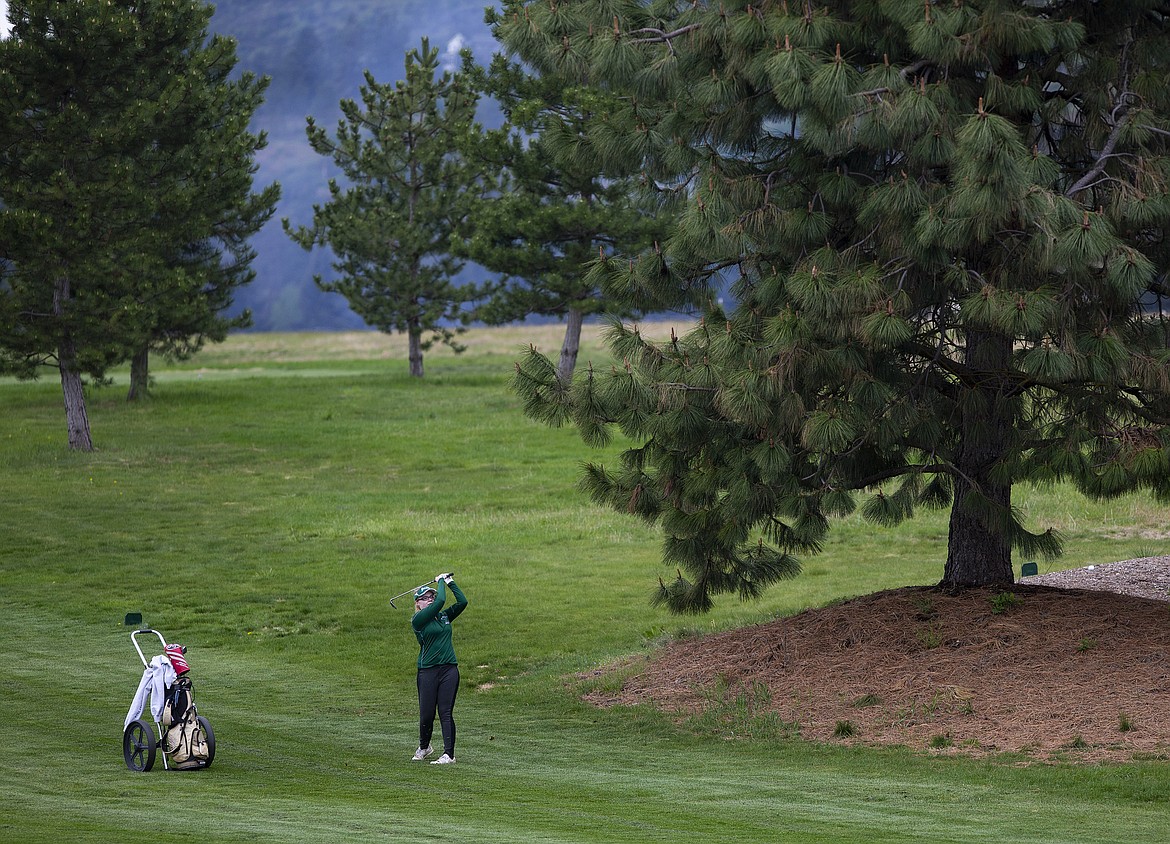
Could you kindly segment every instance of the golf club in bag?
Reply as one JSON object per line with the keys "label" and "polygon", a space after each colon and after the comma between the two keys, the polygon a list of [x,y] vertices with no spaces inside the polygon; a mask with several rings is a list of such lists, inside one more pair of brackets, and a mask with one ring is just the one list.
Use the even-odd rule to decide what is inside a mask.
{"label": "golf club in bag", "polygon": [[[433,577],[432,579],[422,584],[392,597],[389,602],[390,602],[391,607],[397,609],[395,601],[405,596],[414,594],[418,589],[433,583],[438,582]],[[454,572],[447,573],[453,577]]]}

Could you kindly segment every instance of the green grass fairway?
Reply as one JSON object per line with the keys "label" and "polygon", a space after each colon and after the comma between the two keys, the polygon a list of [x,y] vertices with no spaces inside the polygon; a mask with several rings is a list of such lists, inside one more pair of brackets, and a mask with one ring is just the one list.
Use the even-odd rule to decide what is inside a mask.
{"label": "green grass fairway", "polygon": [[[598,710],[577,701],[578,675],[662,640],[748,624],[877,589],[936,582],[945,556],[946,513],[931,514],[893,531],[846,519],[802,576],[749,605],[724,597],[710,616],[679,619],[647,605],[652,585],[662,575],[658,533],[633,519],[592,506],[576,488],[579,462],[613,458],[584,448],[572,430],[550,430],[525,420],[505,384],[522,343],[555,351],[561,341],[556,328],[472,332],[467,356],[431,353],[422,382],[407,376],[403,339],[371,335],[240,335],[181,366],[159,367],[153,399],[127,406],[124,372],[113,387],[88,392],[96,453],[68,453],[58,382],[0,383],[0,844],[11,842],[748,842],[1164,842],[1170,819],[1170,764],[1159,760],[1107,766],[1024,765],[1015,757],[970,760],[874,749],[697,734],[648,709]],[[217,733],[217,758],[206,772],[129,772],[121,757],[121,727],[142,670],[122,619],[131,610],[189,650],[197,702]],[[409,600],[392,610],[387,598],[452,568],[471,605],[454,626],[462,676],[457,766],[411,763],[418,729]],[[1139,497],[1096,505],[1058,487],[1016,496],[1035,527],[1055,525],[1068,539],[1064,567],[1166,553],[1167,510]],[[580,360],[607,365],[592,330]]]}

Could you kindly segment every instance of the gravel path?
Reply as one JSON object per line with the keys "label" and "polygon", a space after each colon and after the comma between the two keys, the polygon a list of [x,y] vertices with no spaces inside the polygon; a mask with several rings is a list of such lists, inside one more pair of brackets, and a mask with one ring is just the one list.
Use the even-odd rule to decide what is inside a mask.
{"label": "gravel path", "polygon": [[1085,567],[1021,578],[1019,582],[1060,588],[1102,591],[1166,601],[1170,601],[1170,556],[1156,556]]}

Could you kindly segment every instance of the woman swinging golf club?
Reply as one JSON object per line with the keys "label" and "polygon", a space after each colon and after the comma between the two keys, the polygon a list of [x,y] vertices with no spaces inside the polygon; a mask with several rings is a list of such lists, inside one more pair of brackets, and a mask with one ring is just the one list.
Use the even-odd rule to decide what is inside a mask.
{"label": "woman swinging golf club", "polygon": [[[412,761],[420,761],[433,752],[431,741],[436,711],[439,718],[444,746],[443,754],[430,764],[455,764],[456,730],[453,711],[460,679],[456,657],[452,642],[452,621],[467,607],[467,600],[449,572],[436,576],[434,586],[422,585],[414,593],[415,611],[410,622],[420,645],[417,680],[420,718],[420,741]],[[456,603],[444,610],[447,586],[451,588]]]}

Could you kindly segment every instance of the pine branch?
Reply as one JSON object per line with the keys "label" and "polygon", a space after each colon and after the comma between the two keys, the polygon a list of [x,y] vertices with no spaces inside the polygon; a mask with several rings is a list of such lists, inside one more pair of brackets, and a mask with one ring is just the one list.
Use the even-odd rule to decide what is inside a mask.
{"label": "pine branch", "polygon": [[1108,159],[1113,157],[1113,151],[1130,116],[1126,111],[1115,124],[1092,169],[1088,172],[1065,192],[1065,196],[1070,198],[1090,186],[1099,175],[1103,173]]}
{"label": "pine branch", "polygon": [[924,343],[916,341],[912,341],[903,345],[903,349],[930,363],[933,368],[940,369],[957,378],[964,384],[969,386],[978,382],[979,374],[974,370],[942,353],[942,346],[932,347]]}
{"label": "pine branch", "polygon": [[[899,70],[899,76],[904,80],[908,80],[915,76],[921,71],[927,68],[934,66],[934,62],[927,59],[922,59]],[[888,85],[864,91],[855,92],[852,96],[857,97],[865,97],[878,96],[882,94],[891,93],[892,89]]]}
{"label": "pine branch", "polygon": [[636,37],[630,42],[635,44],[658,43],[666,43],[673,53],[674,49],[672,43],[673,39],[687,33],[701,29],[701,24],[695,23],[670,32],[655,28],[648,27],[630,31],[630,35],[639,36],[645,33],[652,34],[653,37]]}
{"label": "pine branch", "polygon": [[[1117,96],[1117,104],[1114,109],[1115,124],[1092,169],[1066,191],[1066,196],[1071,197],[1088,187],[1104,170],[1107,159],[1111,157],[1123,130],[1131,115],[1126,102],[1131,95],[1129,88],[1130,75],[1129,62],[1130,49],[1133,44],[1133,36],[1131,31],[1122,51],[1121,62],[1121,75],[1125,77],[1121,84],[1122,89]],[[1121,114],[1119,119],[1115,117],[1120,110]]]}
{"label": "pine branch", "polygon": [[962,477],[953,465],[945,463],[935,463],[924,465],[903,464],[850,482],[850,488],[860,490],[876,486],[885,481],[909,475],[942,474]]}

